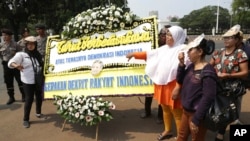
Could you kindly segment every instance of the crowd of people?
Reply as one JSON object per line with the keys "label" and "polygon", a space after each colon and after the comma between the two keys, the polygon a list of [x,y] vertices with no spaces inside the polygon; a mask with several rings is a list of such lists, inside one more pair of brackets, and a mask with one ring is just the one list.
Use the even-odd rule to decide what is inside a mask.
{"label": "crowd of people", "polygon": [[[37,89],[35,79],[35,74],[38,69],[42,69],[43,65],[44,58],[45,52],[45,47],[47,38],[45,25],[41,24],[37,24],[35,27],[38,36],[31,36],[28,28],[23,28],[20,33],[21,39],[16,43],[12,38],[13,32],[9,29],[3,29],[1,30],[3,41],[0,45],[0,57],[2,61],[4,80],[7,88],[7,92],[9,99],[6,104],[10,105],[16,101],[14,94],[14,77],[16,80],[22,97],[21,101],[25,103],[24,109],[23,126],[27,128],[30,126],[29,117],[33,101],[35,95],[36,99],[36,117],[40,118],[44,117],[41,111],[42,104],[43,98],[43,88]],[[42,75],[42,73],[38,75]]]}
{"label": "crowd of people", "polygon": [[[245,83],[245,87],[249,89],[249,68],[250,47],[243,43],[243,33],[240,29],[240,25],[235,25],[224,34],[222,36],[224,43],[224,48],[215,51],[215,42],[211,40],[206,39],[204,34],[199,36],[189,43],[185,43],[186,35],[182,28],[178,26],[173,26],[163,29],[165,30],[164,35],[166,40],[165,45],[150,51],[129,53],[126,57],[130,60],[133,56],[136,59],[142,59],[146,61],[145,73],[149,76],[154,83],[154,92],[153,96],[162,107],[163,113],[164,131],[156,138],[159,140],[164,140],[173,137],[172,122],[173,118],[174,120],[176,128],[176,137],[177,141],[187,141],[191,135],[191,141],[204,141],[207,129],[204,125],[204,118],[210,106],[213,102],[215,100],[217,88],[217,78],[220,82],[238,79]],[[223,127],[220,127],[215,137],[214,141],[223,141],[227,126]],[[235,98],[238,117],[240,116],[242,96]],[[147,117],[151,114],[150,107],[145,105],[145,112],[141,117],[143,118]],[[242,124],[238,118],[233,124]],[[211,60],[206,60],[206,55],[211,55]],[[159,34],[159,39],[162,39],[163,34]],[[147,104],[147,96],[144,103]],[[202,79],[204,75],[209,76]],[[160,33],[163,33],[161,29]]]}
{"label": "crowd of people", "polygon": [[[206,39],[204,33],[188,43],[186,42],[187,36],[182,27],[178,26],[166,26],[160,30],[159,35],[158,48],[143,52],[134,52],[126,55],[129,61],[133,57],[136,59],[141,59],[146,61],[145,72],[154,83],[154,92],[153,97],[145,97],[145,112],[141,114],[141,118],[145,118],[151,116],[151,108],[152,98],[156,99],[159,105],[158,110],[158,123],[164,122],[164,130],[158,135],[157,139],[160,140],[170,139],[171,137],[176,136],[177,141],[187,141],[191,134],[192,141],[204,141],[207,130],[203,123],[203,119],[216,95],[216,81],[212,77],[225,81],[240,79],[245,83],[247,88],[249,88],[249,72],[250,65],[249,61],[250,53],[250,47],[243,44],[243,34],[239,25],[235,25],[224,34],[222,36],[224,43],[224,48],[215,51],[215,42],[211,40]],[[21,39],[17,42],[12,40],[13,32],[9,29],[1,29],[3,41],[0,45],[0,55],[2,62],[4,73],[4,81],[6,85],[9,98],[6,104],[10,105],[16,101],[14,94],[14,77],[16,80],[22,97],[21,101],[25,103],[24,109],[23,126],[26,128],[30,127],[30,123],[29,118],[32,104],[35,96],[36,98],[36,116],[39,118],[43,117],[42,111],[43,89],[37,89],[35,75],[38,70],[42,69],[45,55],[45,47],[47,38],[45,25],[37,24],[35,27],[37,36],[31,36],[28,28],[23,28],[20,33]],[[223,141],[227,126],[219,129],[214,141]],[[236,106],[237,104],[238,115],[240,115],[242,96],[237,99]],[[176,132],[173,131],[172,121],[174,121],[176,128]],[[212,55],[211,60],[206,60],[206,55]],[[204,74],[212,76],[201,79]],[[238,119],[234,122],[237,124],[242,124]]]}

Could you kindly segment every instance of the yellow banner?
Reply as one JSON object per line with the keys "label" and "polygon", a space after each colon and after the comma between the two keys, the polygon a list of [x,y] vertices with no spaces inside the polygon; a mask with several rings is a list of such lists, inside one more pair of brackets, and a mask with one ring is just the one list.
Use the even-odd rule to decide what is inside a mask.
{"label": "yellow banner", "polygon": [[145,73],[144,67],[146,63],[145,60],[140,60],[132,59],[129,63],[126,57],[127,53],[148,51],[157,47],[157,26],[155,17],[151,17],[140,21],[136,21],[133,25],[133,27],[127,27],[120,31],[112,32],[108,31],[104,33],[96,33],[85,35],[81,37],[67,40],[58,38],[60,36],[53,36],[48,38],[46,50],[45,63],[45,84],[44,88],[45,98],[53,98],[53,95],[66,95],[70,93],[75,95],[98,96],[117,96],[128,95],[130,96],[152,94],[153,92],[153,84],[149,77]]}

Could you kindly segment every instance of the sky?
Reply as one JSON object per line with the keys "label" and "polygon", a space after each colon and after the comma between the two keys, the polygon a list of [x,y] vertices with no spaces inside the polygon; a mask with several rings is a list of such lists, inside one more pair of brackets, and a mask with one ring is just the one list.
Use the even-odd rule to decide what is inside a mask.
{"label": "sky", "polygon": [[224,8],[231,9],[231,4],[233,0],[127,0],[128,2],[128,6],[132,12],[140,17],[148,17],[149,15],[149,11],[156,11],[157,9],[158,13],[159,19],[164,20],[165,20],[170,16],[177,16],[180,18],[191,13],[191,11],[203,8],[204,7],[209,5],[214,6],[218,6],[218,5]]}

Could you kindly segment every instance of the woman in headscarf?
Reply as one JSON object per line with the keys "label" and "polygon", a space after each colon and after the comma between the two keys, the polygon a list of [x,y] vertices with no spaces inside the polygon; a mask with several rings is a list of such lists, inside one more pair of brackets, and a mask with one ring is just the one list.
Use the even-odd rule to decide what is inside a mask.
{"label": "woman in headscarf", "polygon": [[29,118],[32,105],[34,98],[34,94],[36,97],[36,115],[39,119],[42,115],[41,113],[42,99],[42,88],[36,87],[35,74],[35,72],[37,72],[42,69],[43,63],[41,54],[37,51],[37,41],[35,37],[33,36],[29,36],[25,38],[26,43],[26,47],[24,52],[19,52],[10,60],[8,64],[9,68],[17,68],[21,73],[21,81],[23,82],[23,86],[25,94],[25,103],[24,110],[23,125],[25,128],[29,128],[30,126]]}
{"label": "woman in headscarf", "polygon": [[186,34],[182,28],[178,26],[172,26],[166,30],[166,44],[160,48],[145,52],[138,52],[130,53],[126,56],[129,60],[133,57],[136,59],[143,59],[147,61],[145,71],[154,83],[154,97],[162,107],[163,111],[163,117],[165,129],[162,133],[160,133],[157,139],[162,140],[173,137],[172,129],[171,124],[172,126],[172,120],[174,116],[177,131],[178,133],[182,112],[181,104],[179,98],[172,100],[172,91],[175,87],[176,83],[176,76],[178,65],[178,54],[185,45],[183,44],[186,38]]}

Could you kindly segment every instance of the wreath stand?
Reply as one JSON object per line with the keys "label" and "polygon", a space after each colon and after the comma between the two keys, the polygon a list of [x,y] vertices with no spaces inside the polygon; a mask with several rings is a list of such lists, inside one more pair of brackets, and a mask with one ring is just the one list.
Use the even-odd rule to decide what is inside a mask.
{"label": "wreath stand", "polygon": [[[96,141],[98,141],[98,137],[99,127],[99,123],[97,123],[96,128]],[[61,131],[63,131],[65,126],[66,126],[66,124],[67,120],[65,119],[61,129]]]}

